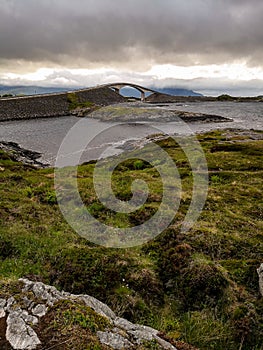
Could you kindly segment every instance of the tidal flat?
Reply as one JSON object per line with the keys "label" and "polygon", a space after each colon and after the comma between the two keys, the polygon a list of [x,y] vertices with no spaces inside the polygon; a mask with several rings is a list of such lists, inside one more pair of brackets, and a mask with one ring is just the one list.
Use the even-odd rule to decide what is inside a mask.
{"label": "tidal flat", "polygon": [[[207,158],[209,182],[208,195],[201,215],[193,227],[185,235],[180,229],[191,200],[193,181],[190,165],[185,154],[171,137],[156,141],[173,159],[178,169],[182,185],[181,203],[173,221],[165,231],[153,240],[141,246],[127,249],[113,249],[98,246],[78,236],[66,222],[59,209],[54,188],[54,168],[39,169],[18,162],[9,154],[0,150],[0,194],[1,198],[0,215],[0,278],[0,297],[6,294],[8,285],[15,284],[20,277],[26,277],[44,282],[71,293],[91,295],[108,304],[120,317],[156,328],[180,350],[183,342],[202,350],[237,350],[262,350],[263,336],[263,299],[260,295],[257,269],[262,262],[263,250],[263,205],[262,201],[263,183],[263,132],[258,131],[242,132],[230,130],[219,130],[197,135]],[[130,159],[119,165],[113,173],[112,186],[116,197],[125,201],[131,198],[131,182],[138,178],[146,181],[150,189],[148,199],[140,209],[130,214],[115,213],[107,208],[97,199],[93,184],[94,161],[78,167],[78,186],[83,201],[91,214],[105,224],[120,227],[129,227],[141,224],[157,211],[162,199],[162,184],[154,167],[139,159]],[[74,325],[67,331],[73,334],[83,327]],[[80,339],[76,337],[76,345],[81,349]],[[64,326],[57,322],[57,330]]]}

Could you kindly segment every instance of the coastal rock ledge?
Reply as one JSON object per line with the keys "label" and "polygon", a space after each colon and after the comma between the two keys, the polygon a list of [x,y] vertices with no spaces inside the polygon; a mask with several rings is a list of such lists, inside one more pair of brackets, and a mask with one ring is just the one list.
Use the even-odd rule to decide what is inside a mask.
{"label": "coastal rock ledge", "polygon": [[[34,282],[27,279],[21,279],[6,290],[1,289],[0,300],[0,349],[66,349],[70,348],[79,349],[151,349],[155,349],[176,350],[176,347],[162,338],[158,331],[149,327],[131,323],[125,319],[117,317],[113,311],[106,305],[93,297],[86,295],[74,295],[63,291],[61,292],[54,287],[46,285],[41,282]],[[83,329],[85,333],[89,335],[79,348],[72,343],[72,338],[76,337],[83,340]],[[56,338],[54,330],[58,330],[60,322],[63,324],[63,330],[60,338]],[[80,334],[76,334],[76,330],[79,330]]]}

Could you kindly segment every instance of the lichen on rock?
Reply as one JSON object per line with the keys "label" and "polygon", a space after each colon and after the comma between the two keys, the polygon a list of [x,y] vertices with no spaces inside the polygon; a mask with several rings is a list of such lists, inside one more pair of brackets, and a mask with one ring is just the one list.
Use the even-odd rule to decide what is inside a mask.
{"label": "lichen on rock", "polygon": [[[150,342],[154,341],[156,345],[155,349],[177,350],[174,346],[169,343],[158,336],[158,331],[149,327],[131,323],[127,320],[117,317],[113,311],[105,304],[93,297],[86,295],[75,295],[65,292],[59,291],[54,287],[46,285],[41,282],[34,282],[27,279],[21,279],[9,290],[16,290],[14,295],[7,294],[6,297],[2,293],[0,301],[0,320],[5,323],[5,342],[10,345],[10,349],[25,350],[43,349],[43,345],[53,347],[63,343],[64,349],[68,349],[72,348],[77,349],[85,343],[78,343],[82,341],[92,345],[96,344],[96,349],[147,349],[148,347],[144,346],[145,342]],[[50,334],[53,330],[55,334]]]}

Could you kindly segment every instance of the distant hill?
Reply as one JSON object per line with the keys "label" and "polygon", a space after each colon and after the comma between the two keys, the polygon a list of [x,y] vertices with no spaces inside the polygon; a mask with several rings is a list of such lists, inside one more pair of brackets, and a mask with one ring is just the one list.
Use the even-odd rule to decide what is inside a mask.
{"label": "distant hill", "polygon": [[152,88],[152,89],[157,91],[158,92],[175,96],[203,96],[202,94],[195,92],[192,90],[178,88],[168,87],[166,88]]}
{"label": "distant hill", "polygon": [[70,90],[70,88],[50,87],[30,86],[10,86],[0,85],[0,95],[10,94],[15,95],[29,95],[42,94],[60,92],[66,91]]}

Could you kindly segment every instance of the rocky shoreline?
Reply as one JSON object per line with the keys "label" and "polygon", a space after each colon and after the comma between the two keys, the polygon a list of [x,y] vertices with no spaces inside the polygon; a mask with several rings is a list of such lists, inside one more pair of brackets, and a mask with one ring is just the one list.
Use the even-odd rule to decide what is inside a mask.
{"label": "rocky shoreline", "polygon": [[223,117],[219,115],[191,112],[182,111],[175,108],[165,108],[168,106],[157,105],[159,106],[153,106],[145,105],[145,103],[122,103],[103,107],[90,113],[90,110],[87,111],[83,110],[77,116],[86,116],[106,122],[181,122],[181,121],[189,123],[190,122],[231,122],[232,119]]}
{"label": "rocky shoreline", "polygon": [[[21,162],[25,165],[32,166],[38,168],[44,168],[51,167],[51,165],[47,163],[44,163],[39,160],[42,155],[41,153],[23,148],[18,144],[14,142],[0,141],[0,150],[7,152],[10,159]],[[131,151],[142,148],[147,144],[151,142],[154,142],[166,139],[169,135],[161,134],[156,135],[150,135],[142,139],[134,139],[128,140],[122,144],[116,147],[124,152],[127,151]],[[253,129],[249,130],[237,129],[225,129],[225,132],[224,132],[226,139],[234,137],[240,142],[242,138],[246,139],[248,138],[252,140],[262,140],[263,134],[255,131]]]}
{"label": "rocky shoreline", "polygon": [[42,163],[39,159],[41,157],[41,153],[22,148],[20,145],[14,142],[0,141],[0,150],[7,152],[11,160],[15,160],[16,161],[21,162],[26,165],[33,166],[39,168],[44,168],[49,166],[49,164]]}
{"label": "rocky shoreline", "polygon": [[[71,112],[72,115],[78,117],[86,117],[97,119],[103,122],[123,122],[128,123],[135,122],[184,122],[188,123],[193,122],[202,122],[206,123],[211,122],[230,122],[233,120],[216,115],[213,115],[202,113],[189,112],[172,109],[166,109],[166,106],[161,105],[155,106],[157,107],[148,106],[144,103],[135,102],[137,103],[120,103],[102,107],[100,108],[78,108]],[[50,166],[50,164],[46,164],[40,161],[41,153],[26,149],[20,146],[18,143],[5,141],[0,141],[0,149],[7,152],[10,156],[12,160],[20,161],[24,164],[33,166],[39,168],[44,168]],[[137,140],[130,140],[125,143],[125,145],[120,147],[124,150],[136,147],[140,148],[147,143],[156,140],[151,136],[139,141]],[[162,138],[166,137],[164,134]]]}

